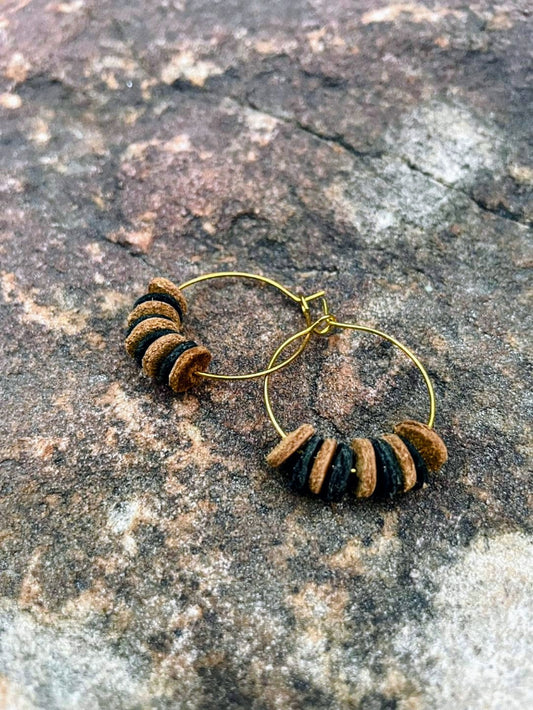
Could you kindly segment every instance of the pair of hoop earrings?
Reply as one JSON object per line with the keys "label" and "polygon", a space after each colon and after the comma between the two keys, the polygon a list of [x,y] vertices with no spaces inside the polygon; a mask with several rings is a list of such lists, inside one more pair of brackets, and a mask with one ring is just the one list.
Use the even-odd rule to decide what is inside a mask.
{"label": "pair of hoop earrings", "polygon": [[[263,396],[268,417],[281,440],[267,456],[267,462],[285,476],[292,491],[321,497],[327,501],[339,501],[346,492],[352,492],[357,498],[386,497],[423,487],[427,483],[429,472],[437,472],[447,460],[446,446],[433,428],[436,407],[434,389],[425,368],[413,352],[390,335],[363,325],[340,322],[331,314],[323,290],[308,296],[297,295],[274,280],[255,274],[240,272],[217,272],[199,276],[178,286],[165,278],[158,277],[151,281],[146,294],[136,300],[127,322],[126,349],[149,377],[169,386],[176,392],[184,392],[207,378],[218,380],[242,380],[264,377]],[[348,444],[319,436],[312,425],[305,423],[289,433],[285,432],[275,417],[269,391],[270,375],[292,363],[305,349],[313,336],[327,336],[337,329],[360,331],[381,337],[400,349],[418,369],[422,376],[429,396],[429,416],[426,424],[413,420],[406,420],[396,425],[393,432],[374,438],[356,438]],[[183,291],[194,285],[217,278],[237,278],[250,279],[274,287],[300,306],[306,326],[286,339],[275,351],[265,369],[256,372],[232,375],[206,371],[213,357],[208,349],[183,335],[182,326],[188,307]],[[313,320],[311,313],[311,302],[320,300],[323,315]],[[300,340],[299,344],[292,354],[282,359],[285,349]]]}

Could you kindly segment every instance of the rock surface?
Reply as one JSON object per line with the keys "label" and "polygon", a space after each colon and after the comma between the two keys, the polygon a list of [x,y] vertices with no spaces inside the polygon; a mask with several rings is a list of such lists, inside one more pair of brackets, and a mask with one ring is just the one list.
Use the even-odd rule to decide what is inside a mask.
{"label": "rock surface", "polygon": [[[382,4],[351,0],[103,1],[6,0],[0,10],[0,229],[2,417],[0,471],[0,707],[17,709],[318,708],[499,710],[532,707],[530,490],[527,380],[531,322],[526,293],[533,215],[531,142],[531,8],[528,2]],[[346,501],[332,506],[293,496],[263,459],[277,439],[262,409],[260,383],[209,384],[177,397],[144,378],[123,350],[123,325],[129,306],[157,273],[179,282],[210,270],[259,271],[304,294],[323,288],[336,315],[385,329],[413,348],[429,369],[438,397],[437,428],[449,446],[450,461],[429,488],[388,503]],[[277,415],[288,429],[311,419],[323,433],[348,438],[390,430],[397,420],[427,415],[423,385],[406,360],[375,339],[344,333],[315,341],[298,363],[271,381]],[[296,307],[267,288],[223,282],[189,291],[189,332],[214,351],[213,370],[261,367],[279,341],[302,323]]]}

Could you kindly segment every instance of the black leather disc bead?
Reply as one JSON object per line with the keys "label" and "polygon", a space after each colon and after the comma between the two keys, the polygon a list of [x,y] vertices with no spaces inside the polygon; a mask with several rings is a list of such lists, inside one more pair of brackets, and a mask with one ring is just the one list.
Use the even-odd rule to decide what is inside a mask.
{"label": "black leather disc bead", "polygon": [[323,441],[319,436],[313,435],[305,444],[282,465],[281,472],[288,474],[288,486],[293,492],[304,493],[308,488],[308,482],[314,460]]}
{"label": "black leather disc bead", "polygon": [[381,439],[371,439],[376,455],[377,475],[376,488],[373,496],[380,497],[389,497],[402,490],[403,486],[402,474],[397,459],[391,446],[385,441]]}
{"label": "black leather disc bead", "polygon": [[168,380],[171,372],[176,362],[185,351],[197,346],[197,343],[193,341],[185,341],[176,346],[162,361],[159,367],[159,369],[156,375],[156,380],[160,383],[168,384]]}
{"label": "black leather disc bead", "polygon": [[339,501],[345,493],[347,489],[354,461],[354,455],[352,449],[346,444],[340,443],[337,447],[331,466],[321,490],[321,495],[327,502]]}
{"label": "black leather disc bead", "polygon": [[407,439],[400,435],[400,438],[408,449],[414,462],[417,476],[417,481],[411,490],[416,490],[420,488],[429,481],[429,473],[428,468],[423,458],[414,445]]}

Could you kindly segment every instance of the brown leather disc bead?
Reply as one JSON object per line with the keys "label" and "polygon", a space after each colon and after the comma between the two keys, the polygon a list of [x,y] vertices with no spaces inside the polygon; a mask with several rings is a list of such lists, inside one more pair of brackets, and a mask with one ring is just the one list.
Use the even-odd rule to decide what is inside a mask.
{"label": "brown leather disc bead", "polygon": [[385,434],[380,437],[391,445],[402,473],[403,485],[403,491],[405,492],[411,489],[417,483],[417,477],[415,465],[411,455],[407,447],[397,434]]}
{"label": "brown leather disc bead", "polygon": [[169,304],[159,301],[146,301],[136,306],[131,312],[128,317],[127,324],[130,325],[140,318],[147,316],[159,315],[169,318],[180,327],[181,325],[181,320],[177,311]]}
{"label": "brown leather disc bead", "polygon": [[367,439],[358,438],[353,440],[351,444],[352,448],[355,453],[355,467],[357,479],[357,483],[355,487],[355,495],[359,498],[365,498],[371,496],[376,487],[377,477],[377,471],[375,451],[371,441]]}
{"label": "brown leather disc bead", "polygon": [[206,371],[212,358],[210,351],[202,345],[197,345],[182,353],[175,363],[170,373],[168,380],[169,386],[176,392],[183,392],[200,382],[202,378],[195,373]]}
{"label": "brown leather disc bead", "polygon": [[315,430],[313,426],[309,424],[304,424],[293,431],[286,435],[266,457],[267,463],[271,466],[276,468],[280,466],[293,454],[304,445],[307,440],[314,434]]}
{"label": "brown leather disc bead", "polygon": [[312,467],[309,479],[309,489],[312,494],[319,495],[323,484],[331,464],[337,448],[337,442],[333,439],[325,439],[317,454]]}
{"label": "brown leather disc bead", "polygon": [[430,471],[438,471],[447,460],[448,456],[446,447],[443,441],[437,433],[431,428],[423,423],[412,420],[407,420],[395,426],[393,431],[398,435],[402,436],[415,446],[424,460],[427,466]]}
{"label": "brown leather disc bead", "polygon": [[148,288],[149,293],[161,293],[169,295],[178,302],[182,310],[183,315],[185,315],[187,311],[187,303],[182,291],[171,281],[163,277],[157,277],[152,279]]}
{"label": "brown leather disc bead", "polygon": [[144,355],[142,361],[142,366],[145,373],[150,377],[156,377],[161,363],[166,356],[178,345],[187,340],[184,336],[178,333],[173,333],[162,336],[149,346]]}
{"label": "brown leather disc bead", "polygon": [[179,331],[176,323],[167,319],[154,317],[144,320],[139,323],[126,338],[125,343],[125,347],[128,353],[132,357],[134,357],[137,347],[146,335],[157,330],[172,330]]}

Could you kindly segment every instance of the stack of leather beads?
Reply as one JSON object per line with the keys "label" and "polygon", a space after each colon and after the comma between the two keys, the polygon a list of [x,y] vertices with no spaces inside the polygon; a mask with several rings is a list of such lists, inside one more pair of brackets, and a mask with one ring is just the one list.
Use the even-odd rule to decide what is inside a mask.
{"label": "stack of leather beads", "polygon": [[267,462],[272,466],[280,469],[287,478],[289,486],[295,492],[316,495],[327,501],[337,501],[349,490],[358,498],[377,497],[387,497],[424,486],[428,480],[428,473],[438,471],[448,458],[445,444],[433,429],[420,422],[409,420],[396,425],[393,434],[386,434],[374,439],[354,439],[350,446],[331,439],[323,439],[316,435],[313,426],[305,424],[287,435],[268,455]]}
{"label": "stack of leather beads", "polygon": [[164,278],[154,278],[149,285],[148,292],[136,301],[127,321],[128,325],[125,347],[129,355],[134,358],[148,376],[154,378],[161,383],[168,384],[175,392],[183,392],[198,382],[200,378],[196,373],[205,371],[211,360],[211,354],[208,349],[187,338],[180,332],[184,316],[187,311],[187,304],[182,292],[175,284]]}

